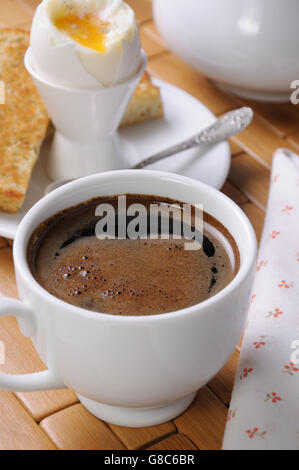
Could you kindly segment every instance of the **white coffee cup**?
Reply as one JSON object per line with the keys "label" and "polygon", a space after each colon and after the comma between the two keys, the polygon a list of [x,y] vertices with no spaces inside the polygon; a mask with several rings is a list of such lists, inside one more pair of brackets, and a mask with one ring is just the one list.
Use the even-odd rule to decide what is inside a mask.
{"label": "white coffee cup", "polygon": [[[15,375],[0,373],[0,390],[29,391],[56,388],[67,386],[73,389],[84,406],[97,417],[114,424],[136,427],[153,425],[172,419],[187,408],[200,388],[208,382],[223,366],[234,350],[245,324],[249,302],[251,285],[255,269],[256,239],[252,226],[245,215],[237,205],[220,192],[202,183],[179,175],[143,170],[124,170],[93,175],[72,182],[50,193],[36,204],[23,219],[18,229],[13,250],[19,300],[4,298],[0,299],[0,316],[13,314],[17,317],[23,334],[31,337],[40,356],[49,370],[33,374]],[[197,305],[178,311],[159,315],[141,316],[117,316],[85,310],[64,302],[53,296],[40,286],[31,274],[26,255],[28,241],[35,228],[43,221],[59,211],[97,196],[123,194],[126,193],[147,194],[168,197],[188,203],[204,205],[204,210],[220,221],[234,237],[240,251],[240,270],[230,284],[213,297]]]}

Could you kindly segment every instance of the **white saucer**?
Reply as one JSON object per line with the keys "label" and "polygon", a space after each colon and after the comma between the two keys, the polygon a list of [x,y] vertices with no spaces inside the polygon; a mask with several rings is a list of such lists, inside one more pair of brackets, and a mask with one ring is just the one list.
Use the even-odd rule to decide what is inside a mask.
{"label": "white saucer", "polygon": [[[130,155],[127,159],[127,167],[134,165],[143,159],[163,149],[195,134],[214,121],[215,117],[208,108],[192,96],[180,89],[160,80],[154,80],[155,84],[160,87],[165,111],[165,119],[135,125],[120,130],[120,134],[126,146],[126,153]],[[230,165],[230,149],[227,142],[223,142],[212,147],[203,153],[196,149],[186,151],[147,167],[148,169],[166,171],[180,174],[200,180],[220,190],[226,179]],[[35,167],[32,176],[29,189],[24,203],[19,213],[15,214],[0,213],[0,236],[14,239],[19,223],[26,213],[38,200],[44,196],[45,189],[51,182],[45,171],[45,162],[48,156],[49,142],[44,143],[38,162]]]}

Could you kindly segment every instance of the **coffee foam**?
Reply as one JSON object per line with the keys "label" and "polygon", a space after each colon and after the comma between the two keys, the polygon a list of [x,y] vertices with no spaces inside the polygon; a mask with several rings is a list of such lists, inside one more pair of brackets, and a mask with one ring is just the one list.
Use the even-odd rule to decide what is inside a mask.
{"label": "coffee foam", "polygon": [[[28,246],[28,258],[31,269],[37,280],[50,293],[64,301],[90,310],[119,315],[140,315],[159,314],[181,309],[201,302],[223,289],[233,278],[238,268],[237,247],[232,245],[231,236],[223,226],[204,212],[204,234],[215,249],[215,255],[203,250],[195,251],[184,251],[184,239],[178,240],[99,240],[94,236],[85,236],[74,239],[74,234],[80,227],[93,226],[97,220],[94,216],[94,209],[100,200],[107,202],[107,198],[98,198],[97,200],[66,210],[43,223],[35,231]],[[148,203],[167,199],[150,196],[130,195],[131,200]]]}
{"label": "coffee foam", "polygon": [[214,227],[214,226],[207,222],[204,222],[204,230],[208,231],[216,240],[218,240],[225,250],[231,263],[232,271],[235,272],[236,268],[236,263],[235,252],[231,244],[226,236],[221,232]]}

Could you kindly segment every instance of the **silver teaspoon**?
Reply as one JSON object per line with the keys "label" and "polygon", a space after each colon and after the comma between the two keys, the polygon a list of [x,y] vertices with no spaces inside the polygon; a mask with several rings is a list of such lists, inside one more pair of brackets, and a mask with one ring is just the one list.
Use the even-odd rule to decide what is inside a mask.
{"label": "silver teaspoon", "polygon": [[[212,124],[194,136],[180,143],[170,147],[154,155],[143,160],[136,165],[133,166],[129,169],[141,169],[156,162],[164,159],[188,149],[215,144],[227,139],[232,136],[241,132],[251,123],[253,116],[253,110],[248,107],[244,107],[231,111],[223,115]],[[54,182],[48,185],[45,191],[46,194],[73,180],[71,179]]]}
{"label": "silver teaspoon", "polygon": [[206,145],[214,144],[227,139],[232,136],[243,131],[251,122],[253,117],[253,110],[248,107],[243,107],[236,110],[231,111],[223,115],[219,118],[211,125],[196,135],[184,141],[143,160],[131,168],[134,169],[141,169],[149,165],[185,150]]}

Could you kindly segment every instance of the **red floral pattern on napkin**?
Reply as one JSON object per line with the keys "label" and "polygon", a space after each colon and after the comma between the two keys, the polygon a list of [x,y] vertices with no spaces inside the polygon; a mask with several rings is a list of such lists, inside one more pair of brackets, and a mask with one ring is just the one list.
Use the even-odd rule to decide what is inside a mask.
{"label": "red floral pattern on napkin", "polygon": [[299,166],[299,156],[282,149],[275,152],[273,160],[270,191],[263,235],[259,252],[256,277],[253,287],[247,326],[244,336],[240,356],[240,360],[232,397],[222,449],[257,449],[262,450],[299,449],[299,363],[294,363],[292,344],[299,339]]}

